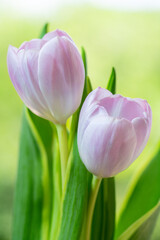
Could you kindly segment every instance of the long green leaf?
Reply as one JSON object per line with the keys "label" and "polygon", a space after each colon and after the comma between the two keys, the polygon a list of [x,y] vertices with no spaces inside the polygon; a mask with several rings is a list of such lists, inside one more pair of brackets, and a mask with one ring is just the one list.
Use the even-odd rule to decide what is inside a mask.
{"label": "long green leaf", "polygon": [[41,232],[42,206],[42,186],[40,181],[42,173],[40,152],[27,120],[26,119],[26,111],[24,111],[23,116],[22,130],[21,133],[20,146],[19,161],[18,172],[16,188],[14,205],[13,228],[13,234],[12,239],[15,240],[19,239],[20,240],[40,239]]}
{"label": "long green leaf", "polygon": [[[148,214],[149,215],[147,219],[145,220],[147,221],[142,220],[143,224],[138,228],[130,238],[129,240],[143,240],[141,239],[150,240],[152,236],[152,235],[157,219],[160,212],[160,204],[158,203],[156,207],[148,212],[146,215]],[[151,216],[150,214],[151,212]]]}
{"label": "long green leaf", "polygon": [[158,150],[156,154],[145,169],[142,172],[139,176],[140,177],[136,177],[134,182],[131,187],[127,197],[124,203],[118,223],[116,231],[116,237],[118,237],[131,225],[139,219],[154,207],[156,206],[160,199],[160,189],[159,185],[160,181],[160,149],[158,145]]}
{"label": "long green leaf", "polygon": [[[17,180],[15,198],[14,206],[13,229],[13,240],[23,240],[27,239],[32,240],[41,239],[42,230],[41,228],[44,215],[42,210],[44,209],[44,193],[43,188],[44,188],[42,180],[44,172],[43,167],[43,161],[46,161],[46,166],[48,169],[51,162],[52,129],[47,121],[40,118],[36,116],[26,109],[25,108],[23,115],[23,120],[21,134],[20,144],[19,163]],[[37,139],[34,131],[31,125],[31,118],[29,121],[29,117],[32,117],[32,125],[36,124],[37,128],[39,128],[39,140]],[[51,196],[48,196],[46,204],[51,203]],[[51,184],[49,180],[46,184]],[[47,210],[50,206],[46,206]],[[43,146],[39,143],[40,140]],[[48,185],[48,189],[50,186]]]}
{"label": "long green leaf", "polygon": [[32,132],[33,133],[38,147],[39,147],[41,155],[41,165],[42,171],[40,183],[38,183],[42,185],[43,196],[42,197],[42,210],[41,208],[42,214],[41,238],[45,240],[50,233],[50,227],[52,214],[51,209],[52,211],[53,185],[53,158],[52,154],[53,134],[53,130],[49,122],[49,121],[43,119],[39,117],[34,114],[29,110],[26,112],[28,113],[27,118],[28,122],[30,125]]}
{"label": "long green leaf", "polygon": [[147,240],[151,237],[154,226],[160,210],[160,204],[158,201],[158,203],[154,208],[149,211],[143,216],[136,221],[123,233],[122,234],[118,239],[119,240],[140,240],[144,239]]}
{"label": "long green leaf", "polygon": [[87,171],[80,158],[77,145],[77,140],[75,135],[72,151],[70,157],[70,161],[67,172],[66,182],[63,199],[62,213],[61,218],[61,223],[60,227],[58,240],[62,240],[66,239],[73,240],[80,239],[80,235],[82,230],[82,227],[86,210],[88,199],[88,195],[89,187],[91,180],[91,174]]}
{"label": "long green leaf", "polygon": [[96,239],[103,240],[104,221],[104,217],[106,216],[104,200],[104,190],[103,183],[101,183],[97,198],[94,211],[92,223],[92,228],[91,239],[94,240],[98,240]]}
{"label": "long green leaf", "polygon": [[100,188],[95,207],[93,219],[92,228],[92,235],[91,239],[94,240],[100,239],[101,240],[109,240],[113,239],[114,235],[115,219],[115,187],[114,178],[109,178],[107,179],[103,179]]}

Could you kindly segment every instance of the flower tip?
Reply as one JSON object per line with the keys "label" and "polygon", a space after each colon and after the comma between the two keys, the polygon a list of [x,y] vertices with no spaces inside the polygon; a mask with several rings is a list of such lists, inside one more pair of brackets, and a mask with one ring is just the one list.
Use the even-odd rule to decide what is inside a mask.
{"label": "flower tip", "polygon": [[8,49],[7,56],[10,54],[17,54],[18,49],[15,47],[11,45],[9,45]]}
{"label": "flower tip", "polygon": [[13,45],[9,45],[7,55],[7,61],[8,69],[11,64],[12,66],[11,62],[12,63],[16,61],[17,53],[18,49],[17,48],[12,46]]}
{"label": "flower tip", "polygon": [[8,51],[12,51],[16,48],[11,45],[8,46]]}
{"label": "flower tip", "polygon": [[59,35],[65,31],[63,31],[57,28],[55,31],[57,34],[58,35]]}
{"label": "flower tip", "polygon": [[100,90],[103,89],[99,86],[98,85],[97,90]]}
{"label": "flower tip", "polygon": [[56,37],[61,37],[59,38],[64,37],[65,37],[72,41],[73,43],[73,41],[69,35],[64,31],[59,29],[57,29],[54,31],[46,33],[42,39],[46,41],[50,41],[52,39]]}

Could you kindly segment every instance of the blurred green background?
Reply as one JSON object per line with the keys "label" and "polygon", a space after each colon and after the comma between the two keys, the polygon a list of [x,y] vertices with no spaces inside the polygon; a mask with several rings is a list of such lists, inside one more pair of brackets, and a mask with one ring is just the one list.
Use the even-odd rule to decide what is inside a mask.
{"label": "blurred green background", "polygon": [[[135,13],[127,12],[117,12],[104,10],[86,6],[79,8],[67,8],[58,12],[53,14],[49,19],[49,31],[59,28],[69,33],[79,48],[82,46],[86,49],[88,61],[88,70],[94,89],[98,86],[105,87],[113,65],[115,67],[117,75],[117,93],[130,97],[137,97],[147,99],[152,108],[153,116],[153,122],[151,135],[148,143],[144,151],[131,167],[116,177],[117,189],[117,212],[122,202],[131,180],[134,175],[152,154],[160,138],[159,124],[160,122],[160,27],[160,12],[149,13],[139,12]],[[0,25],[0,30],[1,34],[0,41],[0,108],[1,112],[0,119],[0,240],[7,240],[11,239],[11,227],[14,189],[16,177],[18,150],[21,123],[22,107],[22,103],[10,81],[7,70],[6,57],[9,43],[14,46],[19,47],[22,42],[38,37],[42,27],[45,22],[42,18],[29,19],[21,17],[13,16],[9,12],[6,14],[1,14]],[[153,240],[158,240],[160,237],[158,230],[154,230]]]}

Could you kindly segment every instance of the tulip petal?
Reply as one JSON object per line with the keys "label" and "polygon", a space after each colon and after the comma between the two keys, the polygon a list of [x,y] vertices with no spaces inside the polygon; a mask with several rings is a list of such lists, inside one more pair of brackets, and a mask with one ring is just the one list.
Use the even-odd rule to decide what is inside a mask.
{"label": "tulip petal", "polygon": [[23,95],[23,90],[21,86],[21,83],[17,80],[19,80],[21,76],[19,76],[20,74],[18,70],[18,62],[17,53],[18,49],[10,45],[8,49],[7,58],[7,63],[9,75],[15,88],[19,95]]}
{"label": "tulip petal", "polygon": [[65,32],[61,30],[57,29],[56,30],[48,33],[43,36],[45,37],[41,38],[46,41],[48,41],[56,37],[65,37],[72,41],[73,42],[70,36]]}
{"label": "tulip petal", "polygon": [[99,105],[95,105],[91,107],[90,106],[90,110],[89,107],[85,113],[85,111],[81,111],[79,121],[78,136],[78,140],[82,139],[85,131],[91,120],[98,115],[99,119],[102,115],[102,117],[108,117],[108,115],[104,107],[98,106]]}
{"label": "tulip petal", "polygon": [[120,119],[121,117],[130,120],[128,121],[132,121],[132,119],[139,117],[144,117],[143,112],[143,108],[136,102],[132,99],[128,98],[123,98],[123,102],[120,113]]}
{"label": "tulip petal", "polygon": [[44,115],[50,119],[52,118],[46,110],[46,106],[43,105],[44,101],[45,103],[42,93],[41,93],[38,85],[37,72],[37,64],[38,52],[31,51],[19,50],[11,46],[10,46],[8,50],[7,61],[9,73],[10,77],[15,88],[21,98],[27,107],[30,109],[36,114],[40,116],[44,116]]}
{"label": "tulip petal", "polygon": [[26,100],[26,105],[36,114],[40,116],[42,116],[49,120],[52,120],[52,115],[51,115],[47,105],[39,87],[38,78],[38,60],[39,52],[37,51],[27,50],[29,51],[20,50],[22,51],[18,52],[18,59],[20,64],[21,62],[21,74],[22,80],[24,84],[24,88],[23,90],[25,94]]}
{"label": "tulip petal", "polygon": [[109,91],[100,87],[97,88],[90,93],[85,100],[84,104],[83,105],[82,111],[81,111],[83,114],[83,109],[85,109],[92,105],[93,104],[100,104],[101,106],[101,101],[105,98],[113,96],[111,95],[113,94]]}
{"label": "tulip petal", "polygon": [[78,143],[79,148],[81,157],[88,170],[94,174],[100,177],[111,177],[122,171],[130,165],[132,161],[135,148],[136,144],[136,138],[133,126],[129,121],[125,120],[120,120],[114,119],[110,117],[106,118],[105,116],[103,117],[98,117],[92,120],[86,129],[82,139],[79,140]]}
{"label": "tulip petal", "polygon": [[79,121],[79,125],[80,127],[83,126],[83,130],[82,129],[78,132],[82,135],[83,135],[83,131],[84,129],[85,131],[85,126],[87,126],[89,122],[89,119],[92,114],[93,117],[93,114],[97,114],[97,110],[100,114],[100,112],[103,114],[108,115],[108,114],[104,107],[99,105],[100,102],[102,98],[108,96],[112,96],[112,93],[107,90],[100,87],[98,87],[98,88],[94,90],[88,95],[83,104],[83,108],[81,109]]}
{"label": "tulip petal", "polygon": [[38,68],[39,83],[41,91],[46,100],[51,111],[53,116],[61,123],[65,123],[67,119],[78,107],[80,103],[82,95],[84,83],[84,68],[82,60],[80,55],[76,47],[71,41],[64,37],[60,38],[56,36],[55,38],[46,43],[42,48],[39,55]]}
{"label": "tulip petal", "polygon": [[128,120],[124,119],[116,119],[113,126],[110,130],[111,137],[112,139],[111,146],[109,152],[106,152],[107,155],[105,157],[107,161],[106,166],[107,167],[108,165],[108,176],[115,176],[115,175],[129,167],[129,165],[134,161],[133,157],[135,150],[137,141],[134,129],[132,125]]}
{"label": "tulip petal", "polygon": [[140,154],[143,150],[147,142],[149,137],[150,131],[147,120],[143,118],[135,118],[137,119],[133,119],[132,121],[136,134],[137,139],[137,143],[134,155],[134,159],[136,159]]}
{"label": "tulip petal", "polygon": [[108,97],[101,100],[101,105],[103,105],[106,109],[109,115],[115,118],[124,118],[130,121],[135,118],[138,117],[143,117],[143,110],[141,106],[136,102],[133,100],[129,98],[125,98],[120,95],[113,95],[112,97]]}
{"label": "tulip petal", "polygon": [[135,100],[134,98],[135,102],[136,102],[140,105],[143,110],[143,116],[148,122],[149,126],[149,130],[151,130],[152,118],[152,112],[150,106],[146,100],[136,98]]}
{"label": "tulip petal", "polygon": [[26,50],[30,50],[39,51],[46,42],[47,41],[45,41],[41,39],[32,39],[34,40],[23,42],[25,43],[22,43],[18,50],[19,51],[23,49]]}

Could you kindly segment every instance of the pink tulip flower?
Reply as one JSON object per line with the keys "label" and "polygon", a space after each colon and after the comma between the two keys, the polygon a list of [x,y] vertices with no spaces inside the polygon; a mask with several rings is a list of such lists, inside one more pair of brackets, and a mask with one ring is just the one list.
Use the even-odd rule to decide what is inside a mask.
{"label": "pink tulip flower", "polygon": [[96,176],[106,178],[114,176],[125,169],[140,155],[146,144],[150,134],[152,118],[151,109],[147,101],[140,99],[133,99],[124,97],[118,94],[114,95],[107,90],[99,87],[88,95],[82,107],[79,120],[78,131],[78,146],[80,155],[83,162],[87,169]]}
{"label": "pink tulip flower", "polygon": [[80,104],[84,85],[84,75],[85,77],[83,62],[80,53],[72,40],[67,33],[57,30],[46,34],[42,39],[34,39],[28,42],[24,42],[19,49],[12,46],[9,46],[7,58],[8,69],[10,77],[15,88],[25,105],[34,113],[41,117],[56,123],[64,124],[68,118],[76,111]]}

